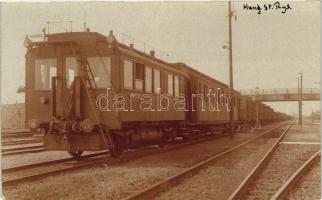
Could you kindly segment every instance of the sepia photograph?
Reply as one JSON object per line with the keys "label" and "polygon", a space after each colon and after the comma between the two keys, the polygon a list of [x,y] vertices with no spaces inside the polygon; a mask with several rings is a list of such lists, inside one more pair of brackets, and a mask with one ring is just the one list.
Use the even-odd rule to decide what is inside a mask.
{"label": "sepia photograph", "polygon": [[321,27],[320,4],[319,0],[295,1],[228,1],[84,1],[0,2],[1,127],[1,199],[12,200],[123,200],[275,200],[279,199],[298,200],[321,200],[320,117],[320,31]]}

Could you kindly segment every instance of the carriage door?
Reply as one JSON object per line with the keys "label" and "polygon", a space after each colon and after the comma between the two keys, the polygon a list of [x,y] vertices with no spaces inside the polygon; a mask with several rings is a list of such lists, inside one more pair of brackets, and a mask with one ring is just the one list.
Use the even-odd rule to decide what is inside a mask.
{"label": "carriage door", "polygon": [[[70,110],[69,106],[73,105],[73,107],[72,114],[75,115],[80,116],[80,103],[79,98],[80,82],[76,83],[76,77],[79,76],[78,62],[78,58],[74,56],[66,56],[64,60],[66,61],[63,64],[65,71],[66,84],[65,85],[67,93],[65,98],[67,103],[66,106],[65,111],[65,115]],[[78,86],[73,86],[74,82]],[[72,93],[73,92],[73,97],[71,97]],[[76,102],[75,99],[79,99]],[[74,91],[71,90],[73,90],[74,87]],[[75,95],[76,92],[76,97]],[[76,103],[77,105],[74,104]]]}
{"label": "carriage door", "polygon": [[52,115],[56,117],[61,117],[66,118],[68,110],[69,110],[67,106],[68,104],[68,99],[71,92],[73,82],[76,76],[78,76],[79,71],[78,68],[77,57],[65,56],[58,58],[57,76],[52,79],[52,111]]}
{"label": "carriage door", "polygon": [[67,57],[65,58],[66,78],[66,85],[67,89],[70,89],[74,80],[77,75],[78,77],[78,68],[77,57]]}

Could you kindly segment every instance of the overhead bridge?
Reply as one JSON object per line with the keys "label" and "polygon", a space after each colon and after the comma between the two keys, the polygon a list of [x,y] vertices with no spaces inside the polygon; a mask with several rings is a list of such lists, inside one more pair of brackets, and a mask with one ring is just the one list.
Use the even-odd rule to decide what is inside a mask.
{"label": "overhead bridge", "polygon": [[[299,93],[297,88],[285,88],[287,89],[281,88],[276,88],[274,89],[256,89],[244,90],[240,90],[241,94],[248,96],[254,99],[258,98],[258,100],[264,102],[285,101],[299,101]],[[302,91],[302,101],[319,101],[320,99],[320,88],[303,88]]]}

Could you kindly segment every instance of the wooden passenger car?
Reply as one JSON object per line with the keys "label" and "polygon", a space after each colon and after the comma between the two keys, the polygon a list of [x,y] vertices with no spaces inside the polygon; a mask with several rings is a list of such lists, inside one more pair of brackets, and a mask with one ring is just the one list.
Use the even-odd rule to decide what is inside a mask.
{"label": "wooden passenger car", "polygon": [[[133,45],[127,46],[118,42],[111,31],[108,37],[95,32],[67,32],[45,35],[45,41],[28,43],[26,58],[26,118],[30,128],[42,128],[46,129],[45,140],[45,148],[51,150],[66,150],[75,156],[79,156],[83,150],[96,150],[111,149],[115,155],[124,149],[151,144],[161,144],[167,140],[176,138],[183,127],[185,132],[202,127],[227,127],[229,120],[229,103],[234,105],[234,122],[239,123],[244,123],[254,119],[254,110],[251,102],[242,103],[243,99],[239,93],[235,90],[233,101],[229,102],[229,90],[228,86],[182,63],[170,64],[155,57],[153,51],[149,54],[136,50]],[[179,104],[181,109],[177,109]]]}
{"label": "wooden passenger car", "polygon": [[[167,101],[158,101],[162,95],[172,102],[174,98],[185,91],[185,80],[186,74],[153,56],[153,52],[149,55],[117,42],[112,32],[108,37],[92,32],[72,32],[47,35],[47,40],[43,42],[36,42],[29,44],[26,56],[26,117],[31,127],[44,127],[48,130],[45,139],[45,148],[50,149],[66,149],[70,151],[91,150],[99,150],[109,148],[115,139],[119,141],[124,139],[126,145],[140,138],[144,140],[162,140],[162,128],[185,120],[185,111],[174,111],[171,107],[165,110],[164,102],[167,106]],[[56,133],[63,129],[67,134],[83,127],[89,126],[91,134],[71,135],[68,140],[64,139],[65,135]],[[148,106],[150,111],[142,110],[142,100],[152,100],[152,106]],[[51,122],[56,122],[55,131],[52,130]],[[101,128],[92,128],[98,124],[103,126],[103,135]],[[103,136],[113,135],[104,141]],[[130,138],[128,132],[138,137]],[[149,128],[141,130],[140,126]],[[64,126],[69,126],[65,131]]]}
{"label": "wooden passenger car", "polygon": [[240,95],[236,90],[234,93],[234,98],[233,102],[229,102],[229,89],[227,85],[204,74],[183,63],[174,63],[173,66],[188,74],[189,82],[187,95],[190,97],[189,102],[189,108],[192,108],[187,119],[190,123],[195,124],[204,124],[210,126],[227,126],[229,122],[229,104],[232,103],[234,104],[234,120],[237,122],[239,118],[239,103]]}
{"label": "wooden passenger car", "polygon": [[241,96],[240,99],[240,103],[239,105],[240,109],[239,116],[239,120],[244,124],[250,124],[255,121],[254,120],[256,116],[254,116],[255,102],[249,97],[245,96]]}

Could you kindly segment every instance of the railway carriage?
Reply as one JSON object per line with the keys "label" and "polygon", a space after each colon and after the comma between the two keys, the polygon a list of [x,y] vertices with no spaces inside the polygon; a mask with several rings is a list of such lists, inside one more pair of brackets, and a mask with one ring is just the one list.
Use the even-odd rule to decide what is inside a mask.
{"label": "railway carriage", "polygon": [[[138,147],[153,144],[163,146],[164,142],[188,135],[227,129],[229,120],[229,103],[233,103],[235,113],[234,120],[236,124],[252,123],[254,119],[254,103],[250,100],[243,97],[235,90],[232,102],[229,102],[229,90],[228,86],[182,63],[168,63],[155,57],[154,50],[147,54],[137,50],[133,45],[127,46],[118,42],[111,31],[107,37],[95,32],[68,32],[45,35],[45,41],[33,42],[27,40],[26,67],[26,120],[31,129],[41,128],[45,129],[45,150],[67,150],[72,156],[79,157],[83,151],[110,149],[113,155],[117,156],[125,149]],[[267,119],[262,112],[261,119]]]}
{"label": "railway carriage", "polygon": [[[222,124],[229,122],[229,112],[227,111],[228,101],[228,86],[210,77],[205,75],[190,67],[183,63],[176,63],[172,65],[179,69],[185,72],[189,75],[189,85],[188,92],[190,99],[189,105],[188,105],[191,109],[190,115],[189,122],[194,123]],[[217,112],[211,112],[215,110]]]}
{"label": "railway carriage", "polygon": [[[97,150],[108,149],[116,145],[115,151],[125,147],[130,147],[157,142],[162,143],[164,139],[162,129],[185,121],[185,111],[175,111],[171,109],[161,109],[159,113],[155,110],[167,107],[162,100],[158,106],[158,99],[163,94],[172,102],[175,97],[184,92],[185,73],[154,57],[153,51],[150,56],[134,49],[118,43],[112,33],[107,37],[97,33],[88,32],[74,33],[47,34],[47,41],[30,43],[26,57],[26,104],[27,110],[26,114],[30,127],[42,127],[46,128],[45,143],[46,149],[63,150],[69,150],[74,156],[84,150]],[[142,100],[149,99],[152,104],[149,110],[141,110]]]}
{"label": "railway carriage", "polygon": [[239,121],[244,125],[250,124],[252,123],[252,119],[253,111],[252,112],[253,106],[253,102],[250,97],[242,96],[240,97],[239,106],[240,111],[239,114]]}

